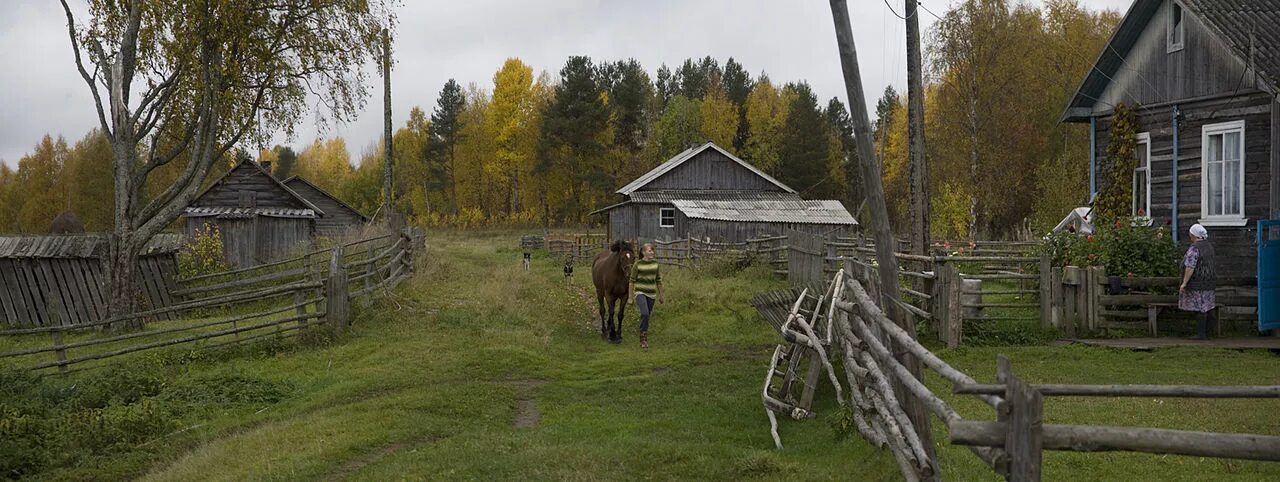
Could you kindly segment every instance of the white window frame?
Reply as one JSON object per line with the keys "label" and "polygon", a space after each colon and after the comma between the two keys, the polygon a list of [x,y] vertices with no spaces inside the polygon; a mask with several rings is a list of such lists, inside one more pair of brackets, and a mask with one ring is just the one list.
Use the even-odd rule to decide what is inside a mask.
{"label": "white window frame", "polygon": [[[1171,53],[1179,51],[1183,49],[1185,45],[1187,14],[1185,7],[1175,1],[1170,3],[1170,10],[1166,37],[1167,53]],[[1181,13],[1181,21],[1174,23],[1178,13]],[[1176,36],[1177,42],[1174,41]]]}
{"label": "white window frame", "polygon": [[[1133,199],[1131,203],[1131,212],[1132,216],[1139,216],[1138,211],[1140,207],[1146,217],[1151,217],[1151,159],[1150,155],[1151,151],[1151,145],[1149,132],[1136,134],[1136,148],[1145,151],[1146,166],[1140,165],[1134,169],[1132,183],[1134,184],[1133,189],[1143,189],[1145,193],[1145,206],[1137,206],[1136,199]],[[1137,181],[1136,177],[1139,170],[1146,173],[1144,186],[1137,186]]]}
{"label": "white window frame", "polygon": [[[1246,226],[1248,221],[1245,215],[1245,188],[1247,184],[1245,177],[1246,134],[1244,120],[1238,120],[1229,122],[1207,125],[1202,128],[1201,151],[1201,217],[1198,223],[1208,226]],[[1238,132],[1240,136],[1240,153],[1238,178],[1239,184],[1237,191],[1240,214],[1209,215],[1209,166],[1208,155],[1209,137],[1216,135],[1221,135],[1232,132]],[[1224,184],[1226,176],[1222,177]]]}
{"label": "white window frame", "polygon": [[[675,208],[667,208],[663,207],[665,208],[660,208],[659,215],[659,228],[674,228],[676,219]],[[671,224],[665,224],[664,221],[666,213],[670,213]]]}

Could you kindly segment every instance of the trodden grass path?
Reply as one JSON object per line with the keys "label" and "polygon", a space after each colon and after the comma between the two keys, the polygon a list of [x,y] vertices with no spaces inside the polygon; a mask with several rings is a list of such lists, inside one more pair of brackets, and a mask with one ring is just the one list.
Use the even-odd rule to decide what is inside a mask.
{"label": "trodden grass path", "polygon": [[[360,311],[351,332],[332,344],[302,347],[277,354],[198,360],[169,371],[167,384],[177,386],[232,373],[237,380],[263,379],[289,387],[286,397],[275,403],[212,404],[181,417],[182,431],[72,467],[53,467],[44,478],[109,479],[137,476],[152,480],[387,480],[391,479],[666,480],[898,480],[893,459],[855,438],[836,437],[836,411],[829,387],[821,388],[816,421],[781,421],[784,450],[774,451],[759,397],[761,378],[776,336],[746,303],[753,293],[783,287],[762,269],[697,272],[664,269],[668,300],[656,309],[649,352],[637,348],[635,309],[628,309],[625,343],[618,347],[599,340],[588,270],[580,261],[571,286],[561,277],[560,260],[536,258],[529,273],[521,271],[516,232],[499,233],[432,233],[427,262],[389,298]],[[1280,384],[1280,358],[1270,353],[1189,349],[1136,353],[1100,347],[1039,347],[963,348],[939,354],[982,381],[992,381],[997,352],[1011,356],[1015,372],[1031,382]],[[1155,399],[1048,399],[1047,423],[1088,423],[1280,434],[1280,402]],[[1280,465],[1133,454],[1085,454],[1049,452],[1045,454],[1045,480],[1259,480],[1280,478]],[[934,422],[946,480],[999,480],[962,448],[947,445],[944,428]],[[972,399],[948,396],[966,418],[993,419],[991,410]],[[927,381],[939,393],[950,393],[950,387],[934,376]]]}
{"label": "trodden grass path", "polygon": [[580,262],[571,286],[565,283],[558,260],[536,259],[530,272],[520,270],[520,252],[510,248],[518,236],[444,235],[431,236],[429,261],[399,289],[398,300],[361,313],[350,337],[332,346],[300,351],[285,357],[231,362],[256,376],[288,378],[301,393],[265,411],[257,423],[225,433],[157,467],[146,478],[154,480],[224,479],[528,479],[543,480],[706,479],[723,480],[786,477],[796,479],[897,479],[894,461],[855,440],[836,441],[831,425],[820,419],[783,427],[786,452],[774,452],[759,398],[760,381],[773,339],[772,332],[745,302],[752,294],[782,286],[761,272],[718,278],[668,270],[664,274],[670,298],[657,308],[650,351],[638,349],[634,309],[629,309],[624,345],[603,343],[595,329],[594,301],[589,299],[589,269]]}

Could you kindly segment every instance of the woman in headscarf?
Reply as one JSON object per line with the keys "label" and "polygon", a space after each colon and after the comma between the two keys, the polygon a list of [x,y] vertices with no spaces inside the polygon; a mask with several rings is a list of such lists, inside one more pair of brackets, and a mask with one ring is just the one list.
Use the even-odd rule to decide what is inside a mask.
{"label": "woman in headscarf", "polygon": [[1201,224],[1195,224],[1190,229],[1192,244],[1187,250],[1182,264],[1184,268],[1179,293],[1179,309],[1197,313],[1197,339],[1205,340],[1209,338],[1209,331],[1214,322],[1213,311],[1216,306],[1215,292],[1216,284],[1214,253],[1213,246],[1209,243],[1207,230]]}

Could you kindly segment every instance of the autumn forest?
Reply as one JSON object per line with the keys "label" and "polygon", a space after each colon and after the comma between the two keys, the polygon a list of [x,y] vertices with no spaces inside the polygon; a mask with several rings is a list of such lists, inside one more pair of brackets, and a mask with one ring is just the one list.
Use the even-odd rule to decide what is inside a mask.
{"label": "autumn forest", "polygon": [[[589,213],[616,200],[612,191],[694,143],[713,141],[813,199],[840,199],[858,218],[860,205],[853,132],[847,108],[839,98],[819,99],[804,79],[787,79],[784,73],[757,72],[733,59],[689,59],[651,71],[636,61],[569,56],[553,73],[515,58],[506,59],[489,80],[451,80],[441,87],[436,105],[411,108],[408,121],[393,134],[396,204],[414,222],[430,226],[541,225],[586,225],[603,221]],[[1071,0],[1052,0],[1039,7],[994,0],[957,3],[925,36],[926,148],[934,235],[949,237],[1005,237],[1044,230],[1086,199],[1088,134],[1081,126],[1058,123],[1062,109],[1118,20],[1117,13],[1088,11]],[[46,233],[53,217],[71,210],[90,231],[109,231],[112,223],[111,143],[97,130],[86,133],[55,133],[38,140],[13,169],[0,163],[0,232]],[[382,142],[361,146],[352,159],[350,140],[333,136],[295,145],[236,149],[215,165],[205,182],[211,182],[241,158],[268,161],[278,179],[299,174],[376,218],[381,204]],[[906,98],[886,87],[873,114],[876,150],[880,154],[892,225],[906,230],[908,188]],[[182,172],[177,161],[151,174],[143,195],[157,195]]]}

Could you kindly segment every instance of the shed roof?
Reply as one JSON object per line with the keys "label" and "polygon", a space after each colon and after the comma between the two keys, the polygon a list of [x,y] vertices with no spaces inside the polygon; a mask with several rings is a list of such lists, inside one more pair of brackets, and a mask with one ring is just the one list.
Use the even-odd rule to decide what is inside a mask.
{"label": "shed roof", "polygon": [[204,217],[237,218],[245,218],[257,216],[288,218],[317,218],[316,212],[310,209],[271,207],[242,208],[238,207],[187,207],[184,211],[185,217]]}
{"label": "shed roof", "polygon": [[[308,200],[291,189],[289,187],[266,171],[259,163],[250,159],[244,159],[225,173],[189,203],[188,212],[191,208],[191,205],[197,204],[199,200],[226,182],[232,173],[240,169],[253,169],[255,174],[262,176],[269,180],[271,184],[286,193],[290,197],[295,200],[302,206],[313,211],[313,216],[325,216],[324,212]],[[250,213],[246,215],[254,215]]]}
{"label": "shed roof", "polygon": [[857,225],[858,223],[839,201],[831,200],[797,200],[786,200],[719,201],[715,200],[675,200],[671,203],[689,218],[745,222],[757,222],[846,225]]}
{"label": "shed roof", "polygon": [[[305,179],[296,175],[290,177],[283,181],[284,185],[288,186],[295,185],[295,183],[301,183],[306,185],[323,195],[334,201],[344,208],[348,209],[366,223],[371,219],[359,211],[343,200]],[[300,192],[299,195],[305,198]]]}
{"label": "shed roof", "polygon": [[[0,236],[0,258],[94,258],[102,256],[106,252],[108,241],[105,234],[97,234],[69,235],[7,236]],[[153,237],[142,249],[141,256],[174,252],[180,248],[182,242],[181,235],[173,233],[162,233]]]}
{"label": "shed roof", "polygon": [[[1275,88],[1280,71],[1280,0],[1178,0],[1187,12],[1197,17],[1226,44],[1239,59],[1257,70],[1267,84]],[[1165,0],[1135,0],[1072,98],[1062,116],[1065,121],[1086,120],[1094,105],[1123,64],[1142,33],[1154,17]]]}
{"label": "shed roof", "polygon": [[789,193],[795,193],[796,191],[748,163],[711,142],[707,142],[701,145],[687,149],[666,161],[650,171],[639,177],[616,192],[620,194],[631,195],[637,190],[672,170],[707,149],[714,149],[720,153],[764,179]]}

